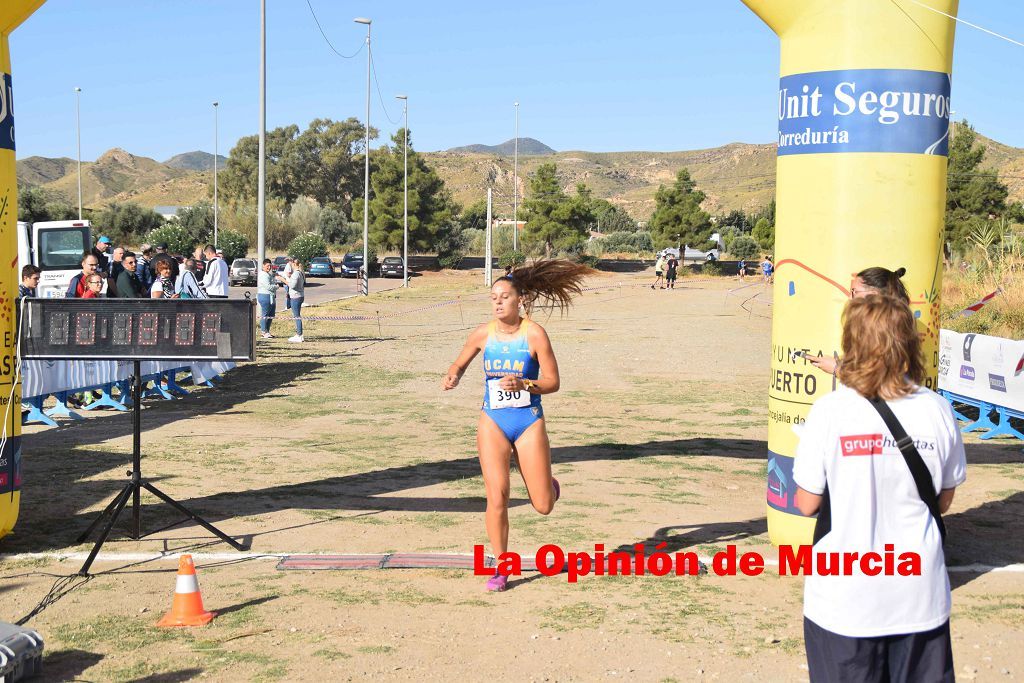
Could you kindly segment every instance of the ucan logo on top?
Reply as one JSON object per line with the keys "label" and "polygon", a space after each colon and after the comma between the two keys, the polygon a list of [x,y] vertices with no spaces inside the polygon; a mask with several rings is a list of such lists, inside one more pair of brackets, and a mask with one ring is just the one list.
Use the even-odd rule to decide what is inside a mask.
{"label": "ucan logo on top", "polygon": [[0,149],[4,149],[15,150],[13,102],[13,96],[11,75],[4,73],[2,76],[3,81],[0,93]]}
{"label": "ucan logo on top", "polygon": [[947,155],[950,108],[950,79],[946,73],[901,69],[865,69],[801,73],[780,78],[778,108],[779,126],[778,155],[865,152]]}

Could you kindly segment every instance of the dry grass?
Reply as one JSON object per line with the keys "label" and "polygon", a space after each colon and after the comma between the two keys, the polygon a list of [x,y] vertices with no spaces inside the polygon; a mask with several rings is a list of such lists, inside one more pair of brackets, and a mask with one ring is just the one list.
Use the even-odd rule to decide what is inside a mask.
{"label": "dry grass", "polygon": [[[959,332],[970,332],[1013,339],[1024,339],[1024,260],[1005,259],[989,265],[983,262],[970,265],[966,268],[946,270],[943,283],[941,327]],[[968,317],[960,317],[960,311],[1001,287],[1002,292],[976,314]]]}

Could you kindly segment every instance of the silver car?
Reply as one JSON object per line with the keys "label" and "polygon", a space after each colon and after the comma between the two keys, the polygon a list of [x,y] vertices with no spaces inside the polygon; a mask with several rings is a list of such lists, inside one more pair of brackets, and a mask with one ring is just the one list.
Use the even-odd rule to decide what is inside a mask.
{"label": "silver car", "polygon": [[235,286],[239,285],[246,286],[254,286],[257,282],[258,269],[255,259],[235,259],[232,263],[230,268],[229,281],[230,286]]}

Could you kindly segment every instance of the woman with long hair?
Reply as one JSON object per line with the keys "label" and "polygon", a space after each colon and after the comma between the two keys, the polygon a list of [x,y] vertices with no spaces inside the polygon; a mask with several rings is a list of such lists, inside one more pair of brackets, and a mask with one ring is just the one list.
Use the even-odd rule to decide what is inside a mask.
{"label": "woman with long hair", "polygon": [[[558,391],[560,379],[556,358],[546,331],[528,316],[536,306],[558,307],[565,312],[574,295],[580,294],[582,280],[593,271],[586,266],[562,260],[546,260],[516,269],[497,280],[491,288],[492,321],[479,326],[470,334],[461,352],[444,377],[441,385],[445,391],[455,389],[471,361],[483,351],[485,393],[478,423],[477,446],[487,496],[486,529],[495,558],[507,551],[509,530],[510,460],[514,450],[533,507],[542,515],[549,514],[560,495],[560,484],[552,477],[550,447],[540,396]],[[497,573],[487,581],[487,591],[504,591],[509,577]]]}
{"label": "woman with long hair", "polygon": [[[951,597],[943,550],[942,514],[950,508],[956,487],[966,480],[966,463],[962,439],[949,402],[921,385],[925,374],[920,340],[912,312],[903,300],[877,294],[849,300],[844,314],[842,339],[843,361],[837,373],[842,385],[815,402],[803,427],[793,469],[797,506],[804,515],[819,513],[818,525],[830,518],[830,529],[816,528],[814,549],[819,568],[804,579],[804,633],[811,681],[954,681],[949,625]],[[831,575],[820,570],[820,558],[856,552],[861,559]],[[893,557],[893,566],[912,553],[917,556],[917,575],[883,568],[882,557]],[[873,553],[880,559],[875,564],[864,560]]]}
{"label": "woman with long hair", "polygon": [[[857,273],[852,280],[850,290],[851,298],[855,299],[860,298],[873,294],[880,294],[893,297],[909,305],[910,299],[907,291],[901,280],[902,276],[906,274],[906,269],[901,267],[893,271],[878,266],[865,269]],[[807,354],[804,358],[814,366],[834,376],[840,363],[834,356],[819,356]]]}

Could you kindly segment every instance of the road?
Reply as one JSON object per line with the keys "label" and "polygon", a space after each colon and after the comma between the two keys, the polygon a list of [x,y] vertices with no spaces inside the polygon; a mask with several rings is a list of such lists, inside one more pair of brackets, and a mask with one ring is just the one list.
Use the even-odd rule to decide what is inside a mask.
{"label": "road", "polygon": [[[304,306],[314,305],[351,297],[358,294],[358,279],[337,277],[331,278],[307,277],[305,288],[305,295]],[[370,293],[402,287],[402,278],[385,278],[372,277],[370,281]],[[230,288],[230,298],[237,299],[243,298],[247,293],[255,300],[256,294],[256,287],[245,287],[237,286]],[[279,306],[283,305],[283,299],[279,295],[278,300]]]}

